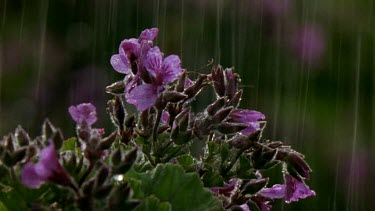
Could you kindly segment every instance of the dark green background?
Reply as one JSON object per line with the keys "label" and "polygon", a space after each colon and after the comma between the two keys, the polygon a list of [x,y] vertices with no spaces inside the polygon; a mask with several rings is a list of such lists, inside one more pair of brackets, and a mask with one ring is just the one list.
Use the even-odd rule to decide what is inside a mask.
{"label": "dark green background", "polygon": [[[156,42],[165,54],[178,54],[182,59],[183,67],[193,71],[209,72],[209,68],[204,66],[213,58],[215,63],[228,67],[233,66],[242,77],[243,98],[242,107],[261,111],[267,116],[268,124],[265,136],[284,141],[303,153],[314,171],[308,184],[317,192],[317,196],[291,205],[275,204],[275,210],[330,210],[372,210],[374,206],[374,183],[375,95],[375,30],[374,3],[370,0],[289,1],[290,10],[283,17],[272,23],[251,5],[254,0],[160,0],[156,1],[114,0],[45,0],[41,1],[0,0],[0,135],[6,135],[20,123],[34,136],[39,133],[42,121],[46,116],[56,125],[62,128],[67,137],[73,135],[74,125],[67,112],[69,105],[84,102],[91,102],[97,106],[99,120],[97,124],[109,131],[113,129],[105,110],[106,100],[110,98],[104,91],[105,86],[124,77],[112,69],[109,62],[111,55],[117,52],[120,41],[125,38],[137,37],[144,28],[158,27],[160,32]],[[300,27],[305,24],[314,24],[321,27],[325,38],[325,50],[321,60],[313,64],[303,63],[290,49],[285,39],[289,37],[289,28]],[[197,104],[208,104],[209,97],[198,98]]]}

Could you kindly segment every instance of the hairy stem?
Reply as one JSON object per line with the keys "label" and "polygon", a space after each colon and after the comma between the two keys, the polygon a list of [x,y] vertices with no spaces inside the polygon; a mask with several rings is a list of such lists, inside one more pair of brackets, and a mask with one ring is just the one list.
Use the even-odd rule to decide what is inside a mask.
{"label": "hairy stem", "polygon": [[152,133],[152,146],[154,155],[157,154],[158,148],[157,140],[158,130],[160,122],[162,115],[162,111],[158,110],[157,112],[157,116],[155,122]]}
{"label": "hairy stem", "polygon": [[79,181],[79,187],[81,187],[83,183],[86,179],[87,177],[91,172],[92,171],[95,164],[95,162],[90,161],[89,167],[88,168],[85,173],[81,178]]}

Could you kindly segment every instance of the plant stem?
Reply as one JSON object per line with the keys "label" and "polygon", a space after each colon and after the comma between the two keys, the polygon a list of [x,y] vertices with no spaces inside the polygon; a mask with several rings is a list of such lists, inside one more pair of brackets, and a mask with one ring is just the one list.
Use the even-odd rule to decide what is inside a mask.
{"label": "plant stem", "polygon": [[85,173],[79,181],[79,186],[80,188],[87,177],[91,172],[94,166],[95,162],[90,161],[89,167],[88,168]]}
{"label": "plant stem", "polygon": [[155,122],[152,133],[152,146],[154,155],[156,155],[158,150],[157,140],[158,130],[160,122],[162,115],[162,111],[158,110],[157,112],[157,116]]}

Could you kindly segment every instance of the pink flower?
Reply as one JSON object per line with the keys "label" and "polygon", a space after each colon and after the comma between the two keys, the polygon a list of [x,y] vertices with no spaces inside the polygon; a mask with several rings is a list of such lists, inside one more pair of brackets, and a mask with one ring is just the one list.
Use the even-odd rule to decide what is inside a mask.
{"label": "pink flower", "polygon": [[49,182],[56,183],[62,185],[67,185],[71,183],[69,176],[60,164],[52,141],[50,141],[50,145],[42,150],[40,154],[39,160],[36,164],[28,162],[24,167],[21,173],[21,180],[24,185],[30,188],[38,188],[44,183]]}
{"label": "pink flower", "polygon": [[181,62],[178,56],[174,55],[171,55],[163,59],[163,55],[158,47],[153,47],[147,52],[146,57],[142,61],[147,72],[151,79],[151,83],[146,83],[139,85],[128,91],[125,95],[125,97],[128,103],[135,105],[138,111],[143,111],[153,106],[157,99],[159,94],[164,88],[165,84],[175,81],[182,73]]}
{"label": "pink flower", "polygon": [[262,196],[272,199],[284,198],[285,202],[288,203],[294,202],[307,197],[316,195],[316,193],[307,186],[304,182],[305,181],[299,181],[292,176],[288,174],[287,173],[284,177],[285,184],[277,184],[270,188],[266,188],[261,190],[259,193]]}
{"label": "pink flower", "polygon": [[96,108],[90,103],[83,103],[76,106],[70,106],[69,108],[69,112],[73,120],[79,125],[83,125],[87,124],[89,127],[97,121]]}
{"label": "pink flower", "polygon": [[119,47],[119,53],[112,56],[110,60],[112,67],[118,72],[124,74],[131,74],[131,64],[135,61],[152,46],[152,42],[158,34],[158,28],[150,28],[152,29],[147,29],[142,32],[138,39],[134,38],[126,39],[122,41]]}

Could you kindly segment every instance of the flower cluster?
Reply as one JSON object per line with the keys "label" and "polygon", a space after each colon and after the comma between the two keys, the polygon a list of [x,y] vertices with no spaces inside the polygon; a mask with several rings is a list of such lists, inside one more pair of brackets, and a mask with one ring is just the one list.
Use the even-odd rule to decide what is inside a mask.
{"label": "flower cluster", "polygon": [[111,57],[111,63],[113,67],[117,72],[125,74],[125,80],[129,81],[125,90],[125,97],[127,102],[136,106],[138,111],[143,111],[149,108],[155,104],[159,93],[165,89],[165,85],[175,81],[182,74],[181,62],[178,56],[171,55],[163,59],[164,55],[157,46],[153,47],[153,41],[158,33],[158,29],[152,28],[143,31],[138,39],[132,38],[123,40],[119,47],[119,54],[116,54]]}
{"label": "flower cluster", "polygon": [[[123,79],[110,85],[105,90],[114,97],[107,104],[107,110],[115,127],[114,131],[105,137],[104,129],[93,127],[97,120],[97,109],[90,103],[83,103],[69,107],[69,113],[76,125],[76,136],[65,140],[60,130],[46,120],[42,127],[42,134],[32,140],[21,127],[0,142],[0,174],[0,179],[5,176],[4,184],[10,185],[19,178],[28,191],[39,191],[45,194],[54,193],[44,199],[26,198],[24,208],[31,206],[41,208],[93,210],[97,209],[114,210],[222,210],[252,210],[269,211],[272,207],[272,200],[283,199],[287,204],[316,194],[306,185],[305,180],[309,179],[311,170],[301,154],[279,141],[272,141],[262,138],[266,119],[265,115],[258,111],[240,108],[240,103],[243,92],[239,87],[240,77],[233,69],[214,65],[209,74],[194,74],[181,68],[181,62],[178,56],[172,55],[165,57],[158,47],[153,45],[159,29],[145,29],[138,38],[125,39],[121,42],[118,54],[112,56],[111,63],[115,71],[126,75]],[[216,99],[204,109],[198,112],[192,109],[196,97],[204,89],[209,87],[215,92]],[[268,184],[270,180],[265,170],[281,165],[285,184]],[[203,152],[197,152],[192,146],[194,142],[205,146]],[[138,112],[133,113],[128,104],[135,106]],[[186,198],[194,198],[195,204],[189,203]],[[13,206],[9,201],[5,206]]]}

